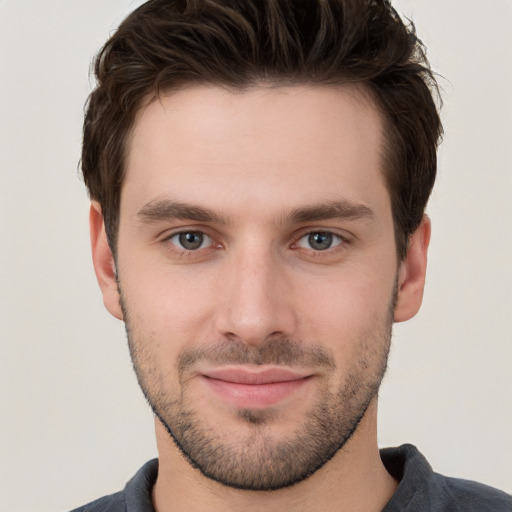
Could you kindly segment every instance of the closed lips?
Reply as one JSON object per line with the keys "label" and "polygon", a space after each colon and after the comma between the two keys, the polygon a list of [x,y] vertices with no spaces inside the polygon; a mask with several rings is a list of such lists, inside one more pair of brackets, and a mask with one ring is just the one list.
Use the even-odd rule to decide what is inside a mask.
{"label": "closed lips", "polygon": [[205,377],[212,379],[239,384],[254,385],[261,385],[300,380],[309,377],[309,374],[303,374],[286,369],[276,368],[272,368],[259,371],[252,371],[245,369],[239,369],[232,368],[228,369],[220,369],[210,370],[203,373]]}

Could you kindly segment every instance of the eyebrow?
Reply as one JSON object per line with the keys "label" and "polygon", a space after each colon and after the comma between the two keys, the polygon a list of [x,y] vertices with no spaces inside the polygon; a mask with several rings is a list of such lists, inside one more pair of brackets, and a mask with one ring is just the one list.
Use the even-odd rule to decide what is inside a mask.
{"label": "eyebrow", "polygon": [[371,218],[375,215],[370,208],[362,204],[352,202],[345,200],[340,201],[332,201],[325,203],[298,208],[291,211],[287,218],[290,223],[301,223],[333,219],[348,220],[356,220],[362,218]]}
{"label": "eyebrow", "polygon": [[170,220],[174,219],[187,220],[198,222],[206,222],[222,224],[227,224],[226,218],[211,210],[206,208],[177,201],[167,200],[151,201],[138,211],[137,216],[142,222],[147,223]]}
{"label": "eyebrow", "polygon": [[[203,207],[182,202],[169,200],[158,200],[146,204],[138,211],[137,216],[143,223],[150,223],[175,219],[209,223],[228,224],[228,220],[214,211]],[[361,204],[343,200],[311,205],[294,209],[284,217],[285,221],[294,224],[332,219],[349,220],[356,220],[362,218],[371,218],[375,215],[370,208]]]}

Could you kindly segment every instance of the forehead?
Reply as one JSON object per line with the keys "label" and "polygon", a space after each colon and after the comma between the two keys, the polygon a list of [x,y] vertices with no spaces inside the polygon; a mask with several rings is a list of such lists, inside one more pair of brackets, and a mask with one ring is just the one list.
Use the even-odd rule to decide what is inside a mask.
{"label": "forehead", "polygon": [[126,195],[132,201],[142,203],[172,195],[174,199],[201,203],[216,208],[216,197],[227,208],[252,204],[264,206],[269,203],[294,208],[297,202],[325,200],[327,195],[361,202],[371,196],[387,196],[381,171],[382,125],[380,116],[366,94],[356,87],[296,86],[265,87],[259,86],[241,92],[214,86],[195,86],[151,100],[138,114],[127,149],[126,174],[120,202],[126,202]]}

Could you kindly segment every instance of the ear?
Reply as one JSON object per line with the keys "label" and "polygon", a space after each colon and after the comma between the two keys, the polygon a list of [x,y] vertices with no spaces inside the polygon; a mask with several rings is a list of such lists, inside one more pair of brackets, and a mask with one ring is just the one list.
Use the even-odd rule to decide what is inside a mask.
{"label": "ear", "polygon": [[427,255],[431,232],[431,225],[429,217],[424,215],[420,225],[410,238],[408,250],[405,259],[400,263],[398,277],[398,295],[397,302],[394,314],[394,322],[400,322],[405,321],[415,316],[420,308],[422,301],[424,288],[427,263]]}
{"label": "ear", "polygon": [[104,304],[108,311],[115,317],[122,320],[123,318],[120,302],[120,298],[117,285],[115,262],[110,248],[107,239],[101,207],[97,201],[92,201],[90,209],[89,221],[93,263],[96,275],[103,297]]}

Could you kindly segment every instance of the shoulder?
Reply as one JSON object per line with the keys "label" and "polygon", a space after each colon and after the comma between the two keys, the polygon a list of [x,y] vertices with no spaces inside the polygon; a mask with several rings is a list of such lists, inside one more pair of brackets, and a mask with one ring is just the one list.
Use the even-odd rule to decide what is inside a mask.
{"label": "shoulder", "polygon": [[77,508],[70,512],[126,512],[126,503],[124,495],[124,490],[116,493],[100,498],[90,503]]}
{"label": "shoulder", "polygon": [[385,449],[381,451],[381,458],[388,471],[399,483],[398,488],[383,512],[512,512],[512,497],[506,493],[486,485],[471,481],[455,478],[450,478],[434,472],[424,456],[413,445],[403,445],[397,448]]}
{"label": "shoulder", "polygon": [[512,496],[502,491],[486,485],[477,482],[455,478],[450,478],[434,473],[432,480],[432,487],[437,493],[431,498],[438,503],[451,504],[446,510],[474,512],[512,512]]}
{"label": "shoulder", "polygon": [[154,512],[151,497],[152,489],[157,477],[158,471],[158,459],[153,459],[140,468],[138,472],[130,479],[123,490],[103,497],[73,510],[70,512]]}

